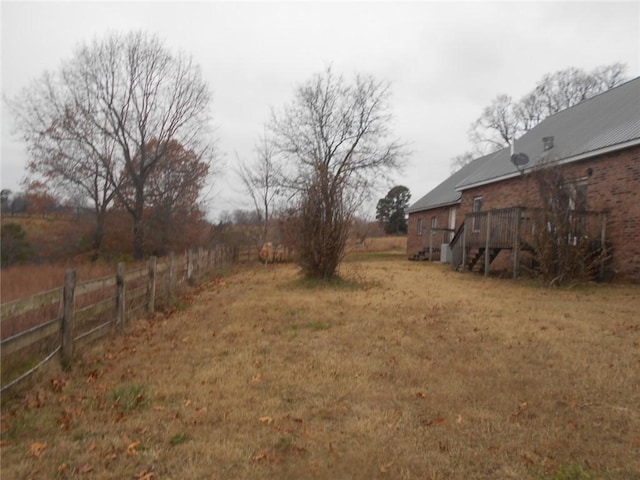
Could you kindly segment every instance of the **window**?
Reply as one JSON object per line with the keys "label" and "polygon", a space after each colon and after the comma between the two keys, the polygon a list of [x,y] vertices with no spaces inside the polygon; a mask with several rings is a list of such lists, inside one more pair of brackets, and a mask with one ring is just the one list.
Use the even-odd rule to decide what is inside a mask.
{"label": "window", "polygon": [[482,197],[475,197],[473,201],[473,211],[476,215],[473,216],[472,229],[475,233],[480,231],[480,215],[477,214],[482,211]]}
{"label": "window", "polygon": [[437,216],[435,216],[431,218],[431,228],[433,229],[437,229],[438,227],[438,220]]}
{"label": "window", "polygon": [[569,185],[569,210],[583,212],[587,210],[587,186],[586,182],[574,182]]}
{"label": "window", "polygon": [[423,236],[423,220],[424,219],[420,218],[417,223],[417,235],[421,236],[422,234]]}

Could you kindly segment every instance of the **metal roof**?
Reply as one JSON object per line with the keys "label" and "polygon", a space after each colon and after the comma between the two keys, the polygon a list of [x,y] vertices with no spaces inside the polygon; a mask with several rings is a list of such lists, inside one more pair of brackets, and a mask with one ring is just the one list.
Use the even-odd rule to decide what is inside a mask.
{"label": "metal roof", "polygon": [[[561,162],[569,162],[640,143],[640,76],[625,83],[548,117],[515,141],[514,153],[525,153],[531,161],[524,167],[528,170],[548,161]],[[510,147],[474,160],[448,178],[408,208],[408,213],[459,203],[463,190],[477,186],[495,182],[516,176],[520,173],[510,160],[511,156]],[[543,137],[553,137],[553,148],[544,151]]]}
{"label": "metal roof", "polygon": [[457,171],[413,204],[407,209],[407,213],[420,211],[457,203],[460,201],[462,194],[455,190],[455,186],[469,176],[479,169],[495,155],[495,152],[486,156],[474,160]]}
{"label": "metal roof", "polygon": [[[546,162],[568,162],[599,154],[606,150],[614,150],[640,141],[640,77],[623,84],[548,117],[514,142],[514,153],[525,153],[531,160],[525,168],[529,170]],[[455,189],[459,191],[512,177],[520,173],[510,160],[511,154],[509,147],[499,151],[486,163],[455,185]],[[543,138],[553,136],[553,148],[545,152]]]}

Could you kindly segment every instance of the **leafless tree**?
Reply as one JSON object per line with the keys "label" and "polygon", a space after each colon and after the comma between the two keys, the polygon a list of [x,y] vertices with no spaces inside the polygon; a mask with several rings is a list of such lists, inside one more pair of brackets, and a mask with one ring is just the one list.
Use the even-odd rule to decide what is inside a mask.
{"label": "leafless tree", "polygon": [[572,67],[543,76],[534,89],[516,102],[508,95],[498,95],[489,106],[484,109],[481,116],[469,128],[469,138],[474,147],[474,155],[477,157],[509,146],[515,138],[530,130],[547,117],[616,86],[624,81],[624,72],[626,68],[625,64],[615,63],[610,65],[600,66],[589,72]]}
{"label": "leafless tree", "polygon": [[[213,160],[215,153],[209,140],[210,93],[198,67],[189,56],[171,53],[156,36],[137,32],[124,35],[115,34],[79,47],[72,58],[54,74],[47,74],[12,103],[19,119],[18,127],[33,153],[33,170],[49,177],[88,186],[95,204],[104,209],[116,195],[131,216],[133,223],[133,251],[136,259],[144,255],[143,213],[146,205],[146,186],[154,170],[161,164],[171,142],[175,141],[207,163]],[[124,195],[122,186],[126,183],[134,192],[133,196]],[[155,149],[146,148],[152,139],[156,140]]]}
{"label": "leafless tree", "polygon": [[524,241],[533,248],[536,270],[544,282],[551,286],[572,283],[580,283],[600,275],[608,257],[606,246],[600,243],[599,237],[600,217],[592,212],[587,211],[585,187],[575,180],[566,177],[560,167],[549,161],[539,166],[529,173],[537,187],[541,208],[532,210],[531,216],[534,227],[530,235],[525,235]]}
{"label": "leafless tree", "polygon": [[294,101],[279,114],[274,113],[271,125],[274,140],[279,152],[294,166],[289,178],[289,188],[295,193],[299,226],[297,230],[297,254],[306,276],[324,279],[332,279],[344,254],[351,219],[360,203],[370,191],[374,182],[402,165],[404,147],[396,140],[391,138],[390,126],[389,85],[370,76],[357,75],[351,84],[341,76],[336,76],[330,69],[318,74],[297,89]]}
{"label": "leafless tree", "polygon": [[482,114],[472,125],[469,131],[469,136],[472,142],[483,152],[490,153],[501,149],[510,145],[514,138],[519,132],[519,124],[516,115],[516,108],[510,96],[506,95],[499,95],[489,106],[484,109]]}
{"label": "leafless tree", "polygon": [[110,171],[114,168],[113,156],[116,144],[113,140],[101,134],[100,129],[93,124],[78,121],[74,114],[75,107],[72,86],[64,81],[63,71],[55,73],[47,72],[22,91],[19,96],[8,102],[16,118],[16,126],[27,146],[30,154],[30,160],[28,164],[29,182],[44,180],[53,188],[75,195],[82,195],[89,198],[92,202],[96,224],[93,243],[94,251],[100,252],[104,235],[104,224],[107,210],[115,198],[118,186],[110,176]]}
{"label": "leafless tree", "polygon": [[275,147],[265,135],[255,149],[256,157],[252,163],[239,162],[237,173],[244,187],[245,192],[251,197],[261,228],[260,246],[268,241],[268,232],[271,219],[278,197],[282,192],[282,165],[277,162]]}

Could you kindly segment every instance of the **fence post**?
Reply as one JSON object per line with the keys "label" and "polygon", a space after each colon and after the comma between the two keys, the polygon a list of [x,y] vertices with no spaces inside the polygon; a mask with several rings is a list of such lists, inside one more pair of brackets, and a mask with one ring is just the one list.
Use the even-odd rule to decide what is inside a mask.
{"label": "fence post", "polygon": [[149,260],[149,278],[148,293],[149,295],[148,300],[148,304],[147,308],[149,313],[153,313],[155,309],[156,282],[157,264],[157,257],[153,256]]}
{"label": "fence post", "polygon": [[486,227],[486,239],[485,250],[484,271],[484,275],[487,276],[489,275],[490,251],[490,247],[489,249],[490,244],[491,222],[491,211],[487,212]]}
{"label": "fence post", "polygon": [[514,239],[514,251],[513,255],[514,259],[513,276],[513,280],[517,279],[519,271],[519,258],[520,240],[519,236],[520,232],[520,225],[522,213],[519,207],[516,210],[515,236]]}
{"label": "fence post", "polygon": [[76,274],[76,270],[68,270],[65,272],[64,291],[64,312],[61,325],[61,364],[64,369],[70,368],[73,356],[73,341],[75,296]]}
{"label": "fence post", "polygon": [[193,282],[193,252],[190,248],[187,252],[187,283],[190,284]]}
{"label": "fence post", "polygon": [[126,320],[125,291],[125,262],[119,262],[117,268],[117,307],[116,326],[118,330],[122,329],[124,327]]}
{"label": "fence post", "polygon": [[175,253],[171,250],[169,257],[169,298],[173,301],[175,295],[176,281],[176,272]]}

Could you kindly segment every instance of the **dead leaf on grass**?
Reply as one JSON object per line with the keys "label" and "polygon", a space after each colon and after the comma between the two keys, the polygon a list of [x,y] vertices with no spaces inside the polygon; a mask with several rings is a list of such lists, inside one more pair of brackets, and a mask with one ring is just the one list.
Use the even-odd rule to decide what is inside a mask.
{"label": "dead leaf on grass", "polygon": [[81,469],[80,467],[79,473],[84,474],[89,473],[93,471],[93,467],[89,464],[85,464]]}
{"label": "dead leaf on grass", "polygon": [[273,423],[273,418],[269,416],[259,417],[259,422],[269,425]]}
{"label": "dead leaf on grass", "polygon": [[127,446],[127,455],[130,456],[136,456],[138,455],[137,448],[140,446],[141,442],[139,441],[134,441]]}
{"label": "dead leaf on grass", "polygon": [[151,480],[155,478],[156,476],[154,470],[153,472],[153,467],[151,467],[134,475],[134,479],[137,480]]}
{"label": "dead leaf on grass", "polygon": [[262,379],[262,375],[261,374],[257,374],[252,377],[252,383],[257,384],[257,383],[261,383]]}
{"label": "dead leaf on grass", "polygon": [[257,462],[268,459],[267,458],[267,456],[266,452],[262,451],[257,454],[253,456],[251,460],[254,462]]}
{"label": "dead leaf on grass", "polygon": [[392,465],[395,463],[393,461],[381,466],[380,467],[379,469],[381,473],[387,473]]}
{"label": "dead leaf on grass", "polygon": [[52,388],[54,392],[61,392],[64,387],[68,384],[67,380],[63,379],[52,379],[51,382]]}
{"label": "dead leaf on grass", "polygon": [[36,458],[40,457],[40,456],[48,447],[48,443],[46,442],[35,442],[30,445],[30,455]]}

